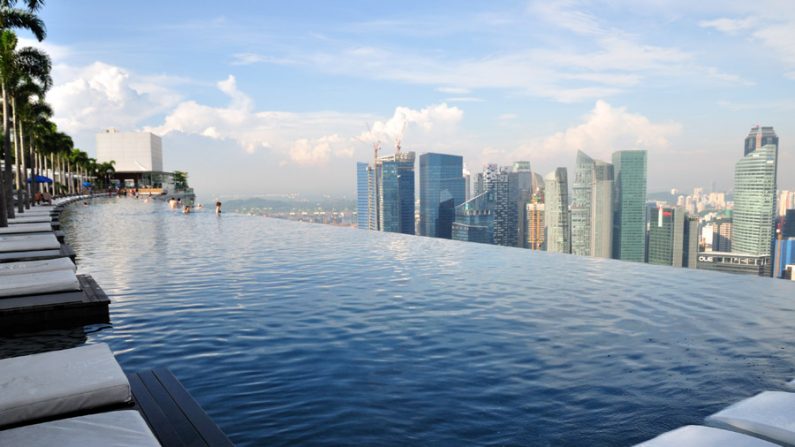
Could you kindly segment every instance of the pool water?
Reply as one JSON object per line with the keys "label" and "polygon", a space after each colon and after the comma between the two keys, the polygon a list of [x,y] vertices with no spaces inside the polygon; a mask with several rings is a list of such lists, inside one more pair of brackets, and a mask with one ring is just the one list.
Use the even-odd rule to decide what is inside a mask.
{"label": "pool water", "polygon": [[72,206],[62,216],[62,227],[77,254],[80,272],[92,274],[111,298],[111,327],[94,326],[0,339],[0,356],[100,342],[109,343],[126,371],[168,366],[234,442],[240,445],[449,445],[628,446],[682,425],[696,423],[723,407],[765,389],[779,389],[795,375],[795,282],[638,264],[230,214],[215,216],[211,209],[186,216],[162,204],[123,198],[98,200],[90,206]]}

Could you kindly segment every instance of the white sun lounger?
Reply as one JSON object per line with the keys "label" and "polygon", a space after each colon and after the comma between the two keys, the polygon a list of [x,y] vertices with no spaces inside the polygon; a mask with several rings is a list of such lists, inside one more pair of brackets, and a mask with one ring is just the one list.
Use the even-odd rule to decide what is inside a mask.
{"label": "white sun lounger", "polygon": [[133,410],[124,410],[89,415],[53,421],[6,430],[0,432],[0,445],[9,446],[48,447],[52,446],[67,447],[135,446],[146,447],[161,446],[139,413]]}
{"label": "white sun lounger", "polygon": [[725,409],[706,418],[706,423],[711,426],[719,428],[724,428],[753,435],[777,443],[789,446],[795,446],[795,393],[776,391],[765,391],[757,395],[739,402]]}
{"label": "white sun lounger", "polygon": [[60,249],[60,244],[54,234],[26,234],[24,235],[4,235],[0,236],[0,252],[32,251],[41,250]]}
{"label": "white sun lounger", "polygon": [[[114,404],[121,404],[132,400],[129,382],[106,343],[69,349],[0,360],[0,427],[16,423]],[[5,443],[0,440],[0,445],[18,445],[13,443]]]}
{"label": "white sun lounger", "polygon": [[14,297],[32,295],[39,295],[60,292],[70,292],[80,290],[80,284],[74,272],[70,270],[57,270],[50,271],[0,276],[0,299],[8,297]]}
{"label": "white sun lounger", "polygon": [[0,228],[0,235],[7,235],[21,233],[28,233],[51,232],[53,231],[51,223],[34,223],[20,224],[10,225],[7,227]]}
{"label": "white sun lounger", "polygon": [[76,272],[76,266],[70,259],[65,257],[52,259],[36,261],[10,262],[0,264],[0,277],[12,275],[47,272],[64,270]]}
{"label": "white sun lounger", "polygon": [[662,434],[648,441],[636,445],[636,447],[775,447],[775,444],[753,437],[731,431],[709,427],[689,425]]}
{"label": "white sun lounger", "polygon": [[24,216],[8,219],[8,223],[11,224],[38,223],[52,222],[54,218],[47,215],[42,215],[40,216]]}

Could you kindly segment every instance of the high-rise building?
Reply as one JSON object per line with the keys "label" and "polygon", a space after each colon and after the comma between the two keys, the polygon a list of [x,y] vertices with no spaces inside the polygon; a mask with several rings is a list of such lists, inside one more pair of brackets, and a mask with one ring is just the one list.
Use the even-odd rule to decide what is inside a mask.
{"label": "high-rise building", "polygon": [[548,252],[571,253],[571,242],[570,215],[568,205],[568,187],[567,172],[566,168],[561,167],[546,175],[544,192],[545,210],[546,248]]}
{"label": "high-rise building", "polygon": [[775,132],[773,127],[761,126],[757,125],[752,127],[748,135],[745,140],[744,149],[744,156],[765,145],[774,145],[777,153],[779,143],[779,139]]}
{"label": "high-rise building", "polygon": [[614,173],[612,164],[601,161],[595,161],[594,166],[593,183],[592,206],[591,212],[592,216],[592,223],[591,227],[592,231],[592,255],[596,257],[610,258],[612,254],[613,242],[613,213]]}
{"label": "high-rise building", "polygon": [[782,238],[795,238],[795,209],[787,209],[784,219],[784,223],[782,226]]}
{"label": "high-rise building", "polygon": [[414,174],[415,152],[399,152],[394,155],[382,157],[378,159],[377,171],[380,171],[380,231],[410,234],[415,234],[415,181]]}
{"label": "high-rise building", "polygon": [[645,258],[645,232],[646,228],[645,215],[647,168],[647,154],[645,150],[616,151],[612,156],[615,181],[614,205],[613,258],[618,259],[639,262],[643,262]]}
{"label": "high-rise building", "polygon": [[685,219],[684,226],[683,256],[682,267],[697,269],[697,262],[699,251],[699,220],[698,216],[686,216]]}
{"label": "high-rise building", "polygon": [[543,250],[545,246],[545,203],[539,203],[537,198],[534,196],[530,203],[526,205],[526,220],[527,228],[525,234],[527,235],[526,244],[527,248],[534,250]]}
{"label": "high-rise building", "polygon": [[773,276],[777,278],[785,278],[788,266],[795,265],[795,237],[776,240],[775,247],[775,253],[773,265]]}
{"label": "high-rise building", "polygon": [[472,177],[470,172],[465,166],[463,170],[463,175],[465,183],[465,197],[464,201],[469,201],[472,196]]}
{"label": "high-rise building", "polygon": [[487,181],[487,190],[493,192],[495,201],[494,218],[494,244],[514,247],[519,246],[518,229],[519,219],[517,206],[518,198],[518,176],[511,172],[507,168],[503,168],[491,179]]}
{"label": "high-rise building", "polygon": [[571,231],[572,253],[577,255],[588,256],[610,257],[612,248],[613,218],[613,183],[614,179],[613,168],[609,163],[593,159],[580,150],[577,154],[575,178],[573,188],[574,194],[571,212]]}
{"label": "high-rise building", "polygon": [[678,267],[696,268],[698,252],[698,221],[697,217],[688,216],[683,208],[677,207],[661,206],[651,210],[648,239],[648,263]]}
{"label": "high-rise building", "polygon": [[419,235],[451,239],[452,235],[452,226],[455,219],[455,207],[465,202],[466,191],[466,184],[463,175],[463,160],[461,156],[432,153],[421,154],[419,161],[420,176]]}
{"label": "high-rise building", "polygon": [[368,163],[362,162],[357,162],[356,166],[357,178],[357,227],[361,229],[369,229],[369,209],[368,205],[369,199],[369,167]]}
{"label": "high-rise building", "polygon": [[512,192],[513,196],[512,198],[516,204],[517,223],[516,227],[517,235],[517,246],[525,248],[528,238],[527,230],[528,226],[526,210],[526,205],[531,202],[531,198],[536,191],[533,185],[533,173],[531,169],[531,165],[529,161],[514,162],[511,174],[515,187]]}
{"label": "high-rise building", "polygon": [[[774,234],[776,186],[776,146],[772,144],[767,144],[748,153],[736,163],[733,219],[732,252],[745,254],[770,256]],[[757,134],[757,140],[761,138],[761,134]]]}
{"label": "high-rise building", "polygon": [[455,221],[452,228],[452,238],[455,240],[493,244],[494,242],[494,221],[496,204],[494,192],[488,190],[456,207],[455,212]]}
{"label": "high-rise building", "polygon": [[732,250],[731,240],[732,232],[732,218],[720,218],[711,222],[713,232],[712,251],[725,252],[731,252]]}

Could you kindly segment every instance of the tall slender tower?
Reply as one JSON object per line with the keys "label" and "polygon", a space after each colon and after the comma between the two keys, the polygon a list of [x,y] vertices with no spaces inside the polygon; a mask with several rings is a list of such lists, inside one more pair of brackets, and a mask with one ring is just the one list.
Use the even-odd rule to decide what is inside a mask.
{"label": "tall slender tower", "polygon": [[356,166],[357,178],[357,227],[361,229],[369,229],[369,209],[368,205],[369,199],[369,189],[368,185],[369,181],[369,165],[365,162],[357,162]]}
{"label": "tall slender tower", "polygon": [[614,180],[613,167],[608,163],[593,159],[581,151],[577,152],[576,172],[573,189],[574,195],[571,212],[571,228],[572,254],[587,256],[610,257],[612,250],[612,236],[613,184]]}
{"label": "tall slender tower", "polygon": [[615,179],[614,202],[613,258],[617,259],[638,262],[644,262],[645,258],[646,224],[646,212],[647,152],[644,150],[617,151],[612,156]]}
{"label": "tall slender tower", "polygon": [[567,171],[565,167],[559,167],[554,171],[547,174],[544,181],[545,185],[544,195],[545,201],[545,212],[544,216],[545,224],[547,252],[571,253],[571,240],[570,215],[568,205],[569,201]]}
{"label": "tall slender tower", "polygon": [[376,177],[379,181],[380,221],[380,231],[395,232],[407,234],[415,234],[415,179],[414,175],[415,157],[415,152],[402,152],[396,151],[396,155],[380,157],[376,166]]}

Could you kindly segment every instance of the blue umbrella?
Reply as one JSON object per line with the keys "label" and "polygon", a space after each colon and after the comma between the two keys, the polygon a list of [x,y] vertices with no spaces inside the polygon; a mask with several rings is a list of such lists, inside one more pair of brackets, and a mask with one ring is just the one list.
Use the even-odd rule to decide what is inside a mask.
{"label": "blue umbrella", "polygon": [[83,187],[88,187],[92,186],[92,183],[87,181],[84,181],[82,184]]}
{"label": "blue umbrella", "polygon": [[[53,183],[53,180],[49,178],[44,176],[36,175],[34,178],[36,183],[49,183],[47,184]],[[31,179],[29,178],[28,177],[27,182],[27,183],[31,183]]]}

